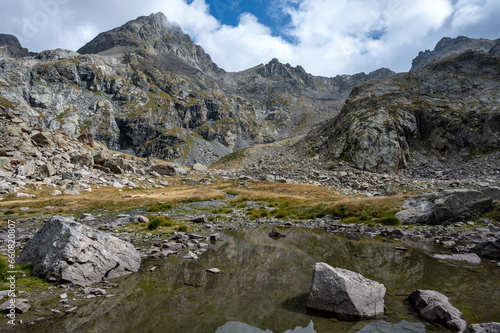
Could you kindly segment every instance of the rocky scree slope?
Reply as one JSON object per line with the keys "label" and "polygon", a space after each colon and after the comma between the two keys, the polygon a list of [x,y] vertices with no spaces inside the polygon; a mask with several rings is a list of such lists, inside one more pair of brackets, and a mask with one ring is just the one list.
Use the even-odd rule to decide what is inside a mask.
{"label": "rocky scree slope", "polygon": [[458,55],[433,61],[422,70],[398,74],[389,79],[366,82],[355,87],[339,115],[329,123],[307,137],[300,145],[313,150],[325,160],[343,159],[352,162],[353,166],[359,169],[368,171],[392,173],[407,167],[419,168],[418,164],[410,165],[413,154],[420,153],[426,156],[436,156],[442,160],[460,155],[463,159],[471,159],[479,153],[496,153],[500,147],[500,57],[489,53],[480,51],[467,51]]}
{"label": "rocky scree slope", "polygon": [[194,162],[210,163],[236,149],[257,143],[268,143],[288,136],[307,132],[315,125],[334,116],[353,86],[368,79],[394,75],[390,70],[380,70],[373,73],[331,78],[315,77],[306,73],[302,68],[282,64],[275,60],[243,72],[227,73],[212,62],[209,56],[173,23],[169,22],[163,14],[157,13],[128,22],[123,26],[101,34],[80,49],[78,53],[66,50],[49,50],[30,57],[0,57],[0,97],[4,106],[30,117],[49,131],[59,131],[71,137],[90,135],[97,141],[105,143],[110,149],[125,151],[141,157],[156,157],[169,160],[179,160],[191,166]]}

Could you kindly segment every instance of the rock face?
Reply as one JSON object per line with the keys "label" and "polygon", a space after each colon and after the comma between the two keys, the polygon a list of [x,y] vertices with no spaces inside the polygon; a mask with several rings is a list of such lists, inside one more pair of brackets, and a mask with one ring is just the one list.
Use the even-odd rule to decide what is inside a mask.
{"label": "rock face", "polygon": [[483,242],[478,244],[473,248],[472,247],[471,252],[475,253],[480,256],[485,258],[494,259],[500,259],[500,239],[498,239],[494,241]]}
{"label": "rock face", "polygon": [[500,332],[500,323],[496,322],[491,322],[493,323],[472,324],[463,332],[465,333],[495,333]]}
{"label": "rock face", "polygon": [[100,282],[104,279],[112,279],[135,272],[139,269],[141,261],[140,255],[131,244],[112,236],[75,222],[59,217],[52,217],[26,244],[19,258],[21,263],[33,265],[34,274],[58,283],[70,282],[78,285],[85,286]]}
{"label": "rock face", "polygon": [[455,332],[461,332],[465,330],[466,326],[466,322],[459,317],[463,314],[461,312],[450,304],[448,297],[436,291],[430,290],[418,290],[411,293],[408,298],[410,304],[422,318],[432,323],[437,323],[442,324]]}
{"label": "rock face", "polygon": [[332,315],[338,319],[352,321],[375,317],[384,312],[384,298],[386,289],[382,284],[368,279],[359,274],[340,268],[334,268],[324,263],[318,263],[313,266],[313,276],[311,290],[306,305],[308,309],[321,312],[328,315]]}
{"label": "rock face", "polygon": [[338,116],[300,143],[327,160],[335,160],[340,158],[350,161],[357,169],[383,173],[392,173],[411,166],[413,150],[429,155],[435,155],[445,159],[447,155],[456,155],[465,150],[472,152],[491,152],[500,150],[500,110],[497,106],[497,101],[500,97],[500,62],[498,56],[484,51],[479,48],[445,58],[435,60],[422,69],[407,73],[400,73],[388,79],[369,81],[355,87]]}
{"label": "rock face", "polygon": [[401,220],[403,224],[430,224],[435,225],[450,221],[457,221],[468,217],[476,213],[486,212],[496,208],[496,201],[479,191],[464,189],[449,190],[423,194],[413,198],[406,200],[403,206],[404,210],[395,214]]}

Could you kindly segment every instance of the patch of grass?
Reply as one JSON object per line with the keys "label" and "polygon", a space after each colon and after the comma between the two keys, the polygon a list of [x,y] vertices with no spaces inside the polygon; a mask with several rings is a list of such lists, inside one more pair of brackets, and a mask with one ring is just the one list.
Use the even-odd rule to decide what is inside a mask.
{"label": "patch of grass", "polygon": [[4,212],[4,215],[11,215],[15,213],[13,210],[8,210]]}
{"label": "patch of grass", "polygon": [[14,270],[9,267],[8,259],[4,256],[0,254],[0,288],[5,289],[9,289],[9,283],[7,279],[11,274],[6,272],[11,271],[17,271],[25,273],[23,274],[16,274],[16,290],[25,290],[29,292],[40,292],[45,290],[52,285],[44,280],[37,277],[32,274],[32,267],[29,265],[24,265],[22,266],[18,264],[15,265]]}
{"label": "patch of grass", "polygon": [[154,230],[161,226],[165,226],[168,227],[173,226],[173,222],[169,217],[165,216],[160,216],[162,217],[155,217],[151,218],[149,224],[148,222],[147,229],[150,230]]}
{"label": "patch of grass", "polygon": [[495,222],[500,222],[500,209],[497,208],[487,213],[485,217]]}
{"label": "patch of grass", "polygon": [[377,222],[383,225],[390,226],[396,226],[401,225],[401,221],[395,216],[387,216],[383,217]]}
{"label": "patch of grass", "polygon": [[155,203],[146,210],[148,212],[161,212],[172,209],[176,207],[176,204],[174,203]]}
{"label": "patch of grass", "polygon": [[177,229],[177,231],[182,232],[187,232],[189,229],[190,228],[186,225],[180,225]]}

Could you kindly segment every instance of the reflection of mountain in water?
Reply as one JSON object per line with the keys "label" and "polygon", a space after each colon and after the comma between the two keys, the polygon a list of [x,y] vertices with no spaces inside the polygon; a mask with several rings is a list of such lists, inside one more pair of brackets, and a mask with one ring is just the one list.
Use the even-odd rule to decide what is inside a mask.
{"label": "reflection of mountain in water", "polygon": [[[201,332],[214,332],[241,323],[241,332],[346,332],[355,332],[370,324],[374,332],[389,332],[403,320],[418,322],[418,318],[408,312],[403,300],[414,289],[435,289],[452,297],[452,304],[460,308],[469,324],[473,319],[471,309],[482,316],[482,321],[496,321],[500,319],[494,309],[500,308],[499,276],[494,274],[496,267],[484,265],[471,270],[466,265],[442,263],[415,248],[403,253],[394,250],[394,245],[370,240],[355,242],[342,237],[303,230],[286,230],[287,237],[275,240],[268,237],[268,230],[230,231],[223,238],[196,261],[183,260],[180,256],[165,260],[145,261],[140,272],[119,280],[119,289],[108,291],[118,296],[110,298],[98,298],[80,306],[75,312],[64,317],[38,322],[33,325],[16,327],[13,332]],[[385,301],[388,312],[383,322],[366,322],[358,323],[335,321],[325,318],[312,317],[304,310],[312,276],[312,265],[319,261],[360,273],[369,278],[383,283],[387,289]],[[205,269],[216,267],[224,271],[222,275],[208,274]],[[415,332],[420,332],[421,326],[412,326]],[[158,267],[153,273],[148,270],[153,265]]]}
{"label": "reflection of mountain in water", "polygon": [[[225,324],[217,329],[216,333],[274,333],[266,329],[265,331],[255,327],[243,323],[237,322],[230,322]],[[296,327],[295,329],[286,331],[283,333],[317,333],[314,329],[314,323],[311,321],[307,327]]]}
{"label": "reflection of mountain in water", "polygon": [[[382,320],[368,324],[364,322],[355,325],[350,331],[360,333],[426,333],[425,326],[421,323],[411,323],[407,321],[402,321],[395,324]],[[268,330],[262,330],[244,323],[236,322],[229,322],[218,328],[215,333],[274,333]],[[314,324],[312,320],[307,327],[297,327],[292,330],[288,330],[282,333],[318,333],[314,328]]]}

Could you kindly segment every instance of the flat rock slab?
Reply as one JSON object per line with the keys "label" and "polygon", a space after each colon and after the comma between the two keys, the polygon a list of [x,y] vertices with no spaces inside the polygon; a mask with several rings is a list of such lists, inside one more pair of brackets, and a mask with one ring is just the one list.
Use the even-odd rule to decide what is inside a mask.
{"label": "flat rock slab", "polygon": [[0,309],[1,309],[3,313],[11,313],[12,309],[15,313],[21,314],[27,312],[30,308],[29,300],[25,299],[14,298],[6,301],[0,305]]}
{"label": "flat rock slab", "polygon": [[316,263],[313,267],[313,278],[310,293],[306,305],[308,309],[343,320],[354,321],[375,317],[380,314],[384,314],[384,299],[386,288],[382,284],[364,277],[360,274],[339,268],[334,268],[325,263]]}
{"label": "flat rock slab", "polygon": [[459,310],[452,306],[449,302],[449,298],[439,292],[432,290],[416,290],[409,295],[408,300],[410,304],[420,316],[429,322],[441,324],[455,332],[463,332],[466,327],[466,322],[460,318],[462,314]]}
{"label": "flat rock slab", "polygon": [[133,245],[116,237],[62,217],[52,217],[26,244],[19,258],[20,263],[33,265],[34,274],[50,281],[61,283],[70,282],[77,285],[85,286],[100,282],[105,279],[110,279],[120,277],[138,271],[141,263],[141,256],[135,249]]}

